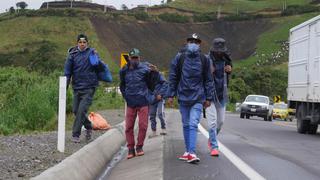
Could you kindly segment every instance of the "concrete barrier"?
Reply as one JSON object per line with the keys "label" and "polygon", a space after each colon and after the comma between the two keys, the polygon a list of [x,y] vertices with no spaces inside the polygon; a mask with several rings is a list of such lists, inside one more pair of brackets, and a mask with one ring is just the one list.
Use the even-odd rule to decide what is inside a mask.
{"label": "concrete barrier", "polygon": [[102,171],[106,166],[108,162],[112,159],[114,154],[120,150],[121,146],[125,143],[124,126],[124,122],[109,130],[104,134],[75,153],[65,159],[60,163],[48,169],[32,179],[35,180],[44,180],[42,179],[51,180],[73,180],[71,179],[84,180],[93,179],[97,177]]}

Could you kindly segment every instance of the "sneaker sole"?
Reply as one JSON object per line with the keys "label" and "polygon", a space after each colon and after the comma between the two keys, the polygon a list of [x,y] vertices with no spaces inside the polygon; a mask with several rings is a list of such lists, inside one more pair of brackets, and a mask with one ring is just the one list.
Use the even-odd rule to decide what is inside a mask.
{"label": "sneaker sole", "polygon": [[212,155],[211,153],[211,156],[216,157],[220,156],[218,155],[220,154]]}
{"label": "sneaker sole", "polygon": [[196,163],[200,162],[200,159],[192,159],[194,160],[189,160],[186,162],[191,163]]}
{"label": "sneaker sole", "polygon": [[189,159],[185,158],[177,158],[182,161],[187,161]]}

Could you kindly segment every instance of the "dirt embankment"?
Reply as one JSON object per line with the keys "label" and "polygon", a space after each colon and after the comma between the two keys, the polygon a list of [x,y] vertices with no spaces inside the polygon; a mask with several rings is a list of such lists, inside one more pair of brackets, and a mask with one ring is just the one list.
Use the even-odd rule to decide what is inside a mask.
{"label": "dirt embankment", "polygon": [[222,37],[226,39],[233,58],[235,60],[243,59],[254,53],[258,36],[272,27],[272,24],[267,20],[232,22],[227,22],[221,21],[202,24],[187,24],[167,23],[145,22],[135,23],[137,22],[118,22],[96,18],[92,18],[91,20],[100,39],[107,48],[111,54],[113,59],[118,62],[120,57],[120,53],[128,51],[133,47],[139,48],[141,50],[143,58],[150,62],[154,63],[162,68],[167,68],[171,60],[184,43],[187,36],[194,32],[199,33],[203,41],[202,46],[203,52],[208,52],[213,38],[218,37]]}

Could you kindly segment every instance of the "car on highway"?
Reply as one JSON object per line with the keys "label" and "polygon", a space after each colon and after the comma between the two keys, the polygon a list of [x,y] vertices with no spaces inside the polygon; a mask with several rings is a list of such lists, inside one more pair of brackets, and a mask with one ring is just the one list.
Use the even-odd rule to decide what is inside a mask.
{"label": "car on highway", "polygon": [[285,121],[287,121],[289,117],[289,113],[287,104],[282,102],[280,103],[275,103],[273,106],[273,113],[272,115],[273,119],[281,119]]}
{"label": "car on highway", "polygon": [[251,116],[256,116],[264,118],[265,121],[272,121],[272,106],[270,102],[269,97],[261,95],[248,95],[245,100],[241,105],[240,110],[240,118],[244,118],[245,116],[248,120],[250,117]]}

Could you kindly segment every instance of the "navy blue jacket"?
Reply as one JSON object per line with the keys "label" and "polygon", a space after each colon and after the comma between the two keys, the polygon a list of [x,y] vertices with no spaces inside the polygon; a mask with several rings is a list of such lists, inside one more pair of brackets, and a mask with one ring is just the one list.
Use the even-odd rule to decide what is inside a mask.
{"label": "navy blue jacket", "polygon": [[131,69],[130,70],[129,65],[124,66],[120,71],[120,90],[127,103],[128,107],[141,107],[146,106],[150,104],[155,101],[155,97],[152,89],[150,88],[157,88],[158,84],[157,82],[153,82],[154,83],[153,87],[150,87],[150,84],[152,81],[152,79],[157,79],[159,78],[153,76],[159,76],[159,72],[151,71],[147,63],[140,62],[138,66],[135,68]]}
{"label": "navy blue jacket", "polygon": [[215,90],[215,96],[214,101],[222,105],[223,107],[228,100],[227,90],[228,78],[229,74],[225,72],[224,68],[225,68],[226,65],[228,65],[232,66],[232,62],[229,56],[227,56],[227,55],[220,58],[216,58],[213,54],[214,53],[209,53],[208,57],[212,63],[214,67],[215,71],[214,71],[213,75]]}
{"label": "navy blue jacket", "polygon": [[64,74],[67,78],[67,84],[69,85],[70,81],[72,82],[72,86],[74,90],[86,89],[96,87],[99,85],[97,73],[97,67],[91,65],[90,61],[89,60],[89,54],[93,52],[95,50],[91,48],[87,48],[83,51],[80,51],[77,46],[73,48],[70,48],[68,52],[69,53],[65,63]]}
{"label": "navy blue jacket", "polygon": [[[178,100],[179,104],[186,105],[193,105],[196,103],[202,103],[206,100],[213,101],[214,86],[213,79],[211,73],[211,66],[210,62],[208,58],[205,59],[207,64],[204,70],[201,60],[201,54],[200,50],[195,52],[191,52],[187,50],[178,53],[172,62],[170,67],[169,80],[169,85],[167,95],[167,97],[171,97],[178,96]],[[184,62],[182,66],[182,71],[183,72],[179,73],[179,60],[182,53],[185,53],[185,57]]]}

